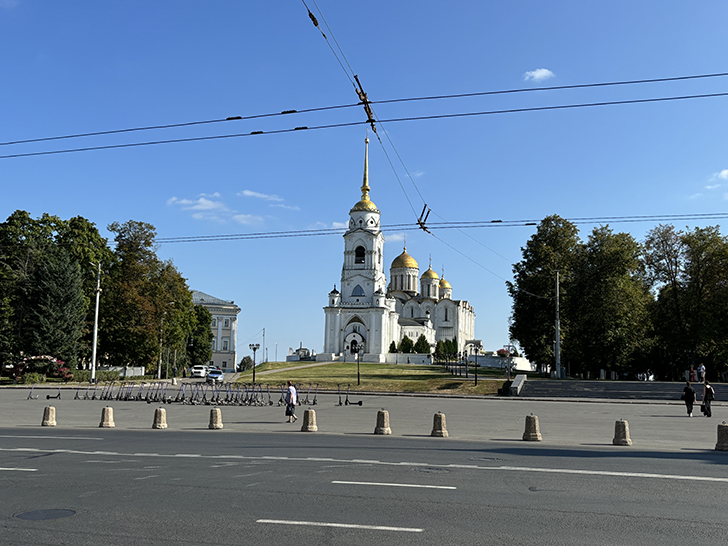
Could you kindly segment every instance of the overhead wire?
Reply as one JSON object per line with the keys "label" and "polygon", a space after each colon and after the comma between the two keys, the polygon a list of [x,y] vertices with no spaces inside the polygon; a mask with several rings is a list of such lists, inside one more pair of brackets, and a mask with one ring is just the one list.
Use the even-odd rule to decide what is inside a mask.
{"label": "overhead wire", "polygon": [[[301,114],[358,107],[360,103],[347,104],[301,109],[291,109],[274,112],[244,116],[235,115],[223,118],[137,127],[62,135],[10,141],[0,142],[0,146],[4,146],[97,136],[102,136],[126,133],[222,123],[233,121],[241,121],[281,116],[293,114]],[[610,82],[556,86],[535,87],[442,95],[390,99],[371,101],[371,104],[390,104],[434,100],[440,100],[541,91],[548,91],[630,85],[649,83],[657,83],[721,77],[728,76],[728,72],[707,74]],[[349,78],[346,69],[342,67]]]}
{"label": "overhead wire", "polygon": [[[342,128],[369,124],[369,120],[312,126],[302,126],[284,129],[267,131],[255,131],[244,133],[160,140],[135,143],[128,143],[56,150],[0,155],[0,159],[5,159],[71,153],[78,152],[104,150],[189,142],[194,142],[263,135],[282,134],[305,130],[316,130]],[[627,100],[534,107],[447,114],[382,119],[379,123],[391,123],[480,116],[543,111],[632,104],[661,102],[722,97],[728,96],[728,92]]]}

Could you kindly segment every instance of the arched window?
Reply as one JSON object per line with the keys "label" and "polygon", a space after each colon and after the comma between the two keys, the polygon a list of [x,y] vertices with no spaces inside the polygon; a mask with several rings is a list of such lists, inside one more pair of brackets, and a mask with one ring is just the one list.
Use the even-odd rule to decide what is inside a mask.
{"label": "arched window", "polygon": [[364,264],[365,262],[365,248],[362,246],[358,246],[355,250],[355,264]]}
{"label": "arched window", "polygon": [[352,292],[352,296],[364,296],[365,294],[363,289],[360,285],[356,285]]}

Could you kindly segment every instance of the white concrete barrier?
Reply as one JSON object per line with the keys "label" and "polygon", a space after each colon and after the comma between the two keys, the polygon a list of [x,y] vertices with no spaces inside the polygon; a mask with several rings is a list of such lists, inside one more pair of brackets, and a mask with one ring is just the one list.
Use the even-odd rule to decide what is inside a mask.
{"label": "white concrete barrier", "polygon": [[526,374],[518,374],[512,382],[509,392],[511,396],[519,396],[527,378]]}

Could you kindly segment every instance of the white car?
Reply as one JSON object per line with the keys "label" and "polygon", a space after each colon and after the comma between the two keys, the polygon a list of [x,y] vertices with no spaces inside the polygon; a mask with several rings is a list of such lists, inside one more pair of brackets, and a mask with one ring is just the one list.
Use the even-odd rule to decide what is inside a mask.
{"label": "white car", "polygon": [[191,368],[190,373],[190,377],[195,378],[195,377],[202,378],[206,378],[208,371],[208,367],[203,365],[196,365]]}

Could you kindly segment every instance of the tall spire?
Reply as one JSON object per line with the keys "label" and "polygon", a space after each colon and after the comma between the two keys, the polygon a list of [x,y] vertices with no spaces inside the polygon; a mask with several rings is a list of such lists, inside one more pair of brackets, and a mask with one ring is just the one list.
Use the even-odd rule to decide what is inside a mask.
{"label": "tall spire", "polygon": [[350,213],[357,212],[370,212],[379,213],[379,212],[374,203],[370,199],[369,194],[370,190],[369,181],[368,156],[368,146],[369,140],[367,136],[365,140],[365,156],[363,182],[361,188],[362,196],[361,194],[361,199],[350,211]]}
{"label": "tall spire", "polygon": [[368,153],[368,148],[369,140],[367,136],[365,139],[365,157],[364,168],[363,183],[361,187],[362,195],[361,201],[369,201],[369,194],[370,188],[369,184]]}

